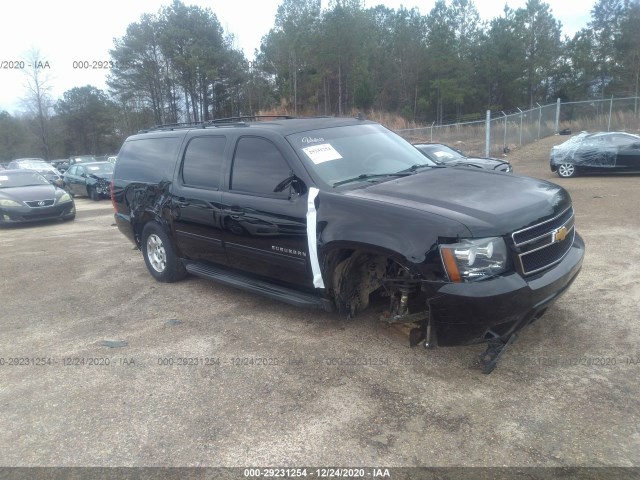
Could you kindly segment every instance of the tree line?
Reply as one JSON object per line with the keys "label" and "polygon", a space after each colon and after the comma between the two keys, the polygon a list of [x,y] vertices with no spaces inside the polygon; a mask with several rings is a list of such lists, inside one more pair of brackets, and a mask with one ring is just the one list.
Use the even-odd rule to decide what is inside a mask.
{"label": "tree line", "polygon": [[598,0],[592,9],[590,22],[572,37],[562,36],[561,24],[543,0],[530,0],[520,9],[505,8],[498,17],[482,22],[472,0],[438,0],[426,15],[415,9],[392,9],[382,5],[366,8],[361,0],[333,0],[323,10],[320,0],[282,0],[273,25],[250,61],[234,45],[233,35],[225,32],[213,11],[176,0],[155,14],[145,14],[114,42],[106,92],[89,85],[71,89],[54,103],[37,71],[30,73],[26,114],[16,117],[0,112],[0,161],[26,155],[51,158],[83,153],[114,153],[127,135],[154,124],[206,121],[215,118],[249,115],[261,112],[288,113],[296,115],[346,115],[358,111],[390,112],[417,123],[439,124],[480,118],[486,110],[503,111],[553,102],[557,97],[565,101],[638,95],[640,65],[640,0]]}

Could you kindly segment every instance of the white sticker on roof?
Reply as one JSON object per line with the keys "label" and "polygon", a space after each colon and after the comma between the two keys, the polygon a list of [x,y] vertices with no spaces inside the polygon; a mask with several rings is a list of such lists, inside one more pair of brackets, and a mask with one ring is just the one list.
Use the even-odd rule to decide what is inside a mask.
{"label": "white sticker on roof", "polygon": [[98,170],[100,170],[100,167],[90,166],[92,167],[87,167],[88,169],[93,171]]}
{"label": "white sticker on roof", "polygon": [[305,153],[315,164],[319,164],[328,161],[330,161],[344,158],[334,149],[333,145],[327,144],[316,145],[307,147],[302,149]]}

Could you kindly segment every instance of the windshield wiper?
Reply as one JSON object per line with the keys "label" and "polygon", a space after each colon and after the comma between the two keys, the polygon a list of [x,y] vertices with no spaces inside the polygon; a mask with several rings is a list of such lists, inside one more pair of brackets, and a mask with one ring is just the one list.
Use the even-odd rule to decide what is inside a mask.
{"label": "windshield wiper", "polygon": [[410,167],[406,169],[401,171],[402,172],[414,172],[421,168],[429,167],[432,168],[440,168],[444,166],[445,165],[437,164],[415,164]]}
{"label": "windshield wiper", "polygon": [[400,172],[389,173],[377,174],[365,173],[355,177],[336,182],[331,186],[336,187],[345,184],[357,181],[367,180],[371,179],[388,177],[393,176],[400,176],[400,177],[409,175],[412,173],[405,171]]}

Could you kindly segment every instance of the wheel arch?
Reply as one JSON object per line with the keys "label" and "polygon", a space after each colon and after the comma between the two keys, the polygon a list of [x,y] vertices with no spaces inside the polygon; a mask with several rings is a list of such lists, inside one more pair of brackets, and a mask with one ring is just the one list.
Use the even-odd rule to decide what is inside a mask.
{"label": "wheel arch", "polygon": [[417,277],[421,277],[419,270],[399,253],[376,245],[353,242],[335,242],[325,247],[321,253],[323,276],[325,287],[339,312],[353,316],[368,307],[370,295],[381,287],[389,269],[394,264],[410,272]]}
{"label": "wheel arch", "polygon": [[173,240],[169,223],[154,211],[144,210],[137,213],[136,217],[131,219],[136,244],[140,249],[142,233],[146,225],[150,222],[154,222],[160,225],[167,234],[172,242],[174,249],[176,248],[175,242]]}
{"label": "wheel arch", "polygon": [[323,275],[327,277],[324,280],[326,288],[333,288],[333,275],[337,266],[352,256],[367,255],[374,257],[386,258],[402,265],[410,268],[411,263],[403,256],[397,252],[377,245],[350,241],[336,241],[324,246],[320,252]]}

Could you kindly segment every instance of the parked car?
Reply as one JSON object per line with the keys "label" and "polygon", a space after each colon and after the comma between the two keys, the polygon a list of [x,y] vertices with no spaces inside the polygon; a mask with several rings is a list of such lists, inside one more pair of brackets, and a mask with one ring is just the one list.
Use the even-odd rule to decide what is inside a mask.
{"label": "parked car", "polygon": [[47,179],[51,183],[59,187],[64,185],[62,176],[58,170],[46,161],[40,158],[20,158],[22,159],[17,159],[9,163],[8,168],[11,169],[27,169],[35,171],[39,173]]}
{"label": "parked car", "polygon": [[71,165],[64,175],[64,182],[67,190],[73,196],[87,196],[96,201],[110,195],[110,184],[113,173],[113,164],[106,162],[95,162],[91,163],[87,163]]}
{"label": "parked car", "polygon": [[69,164],[69,160],[67,159],[57,159],[51,161],[50,164],[56,168],[59,172],[64,173],[68,168]]}
{"label": "parked car", "polygon": [[622,132],[604,132],[592,133],[582,132],[565,142],[552,148],[550,155],[550,167],[552,172],[556,172],[561,177],[566,178],[575,176],[579,174],[618,173],[640,173],[640,136]]}
{"label": "parked car", "polygon": [[424,156],[439,164],[447,166],[466,166],[491,170],[509,173],[513,171],[511,164],[507,161],[493,158],[471,157],[466,155],[462,152],[447,145],[434,143],[413,144]]}
{"label": "parked car", "polygon": [[539,317],[566,291],[581,269],[585,244],[576,232],[571,198],[564,188],[542,180],[481,170],[444,168],[419,153],[411,144],[377,123],[360,119],[313,118],[264,121],[235,121],[203,123],[199,128],[175,125],[154,128],[127,138],[120,151],[114,172],[112,197],[118,229],[140,249],[149,272],[157,281],[175,282],[189,273],[300,306],[338,311],[352,318],[374,301],[388,301],[387,323],[414,323],[409,343],[452,345],[488,341],[485,369],[489,371],[515,333]]}
{"label": "parked car", "polygon": [[95,156],[91,155],[80,155],[78,156],[73,156],[69,157],[68,166],[75,165],[73,164],[88,163],[93,163],[99,161]]}
{"label": "parked car", "polygon": [[47,179],[36,171],[24,169],[11,169],[0,172],[0,225],[12,223],[28,222],[52,219],[74,220],[76,212],[74,202],[70,195],[61,188],[51,184]]}

